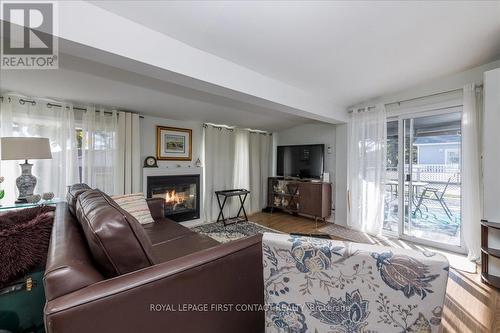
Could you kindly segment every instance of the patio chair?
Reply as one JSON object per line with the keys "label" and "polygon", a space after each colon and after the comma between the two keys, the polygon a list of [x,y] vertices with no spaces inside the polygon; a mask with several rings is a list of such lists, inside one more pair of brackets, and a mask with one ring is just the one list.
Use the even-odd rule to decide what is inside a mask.
{"label": "patio chair", "polygon": [[442,190],[438,188],[426,186],[422,192],[420,196],[417,204],[413,212],[414,216],[419,209],[420,211],[420,207],[423,203],[423,199],[427,200],[439,202],[439,203],[450,220],[451,222],[453,214],[452,212],[446,203],[444,199],[445,194],[448,188],[452,181],[457,175],[455,172],[448,180],[445,186]]}

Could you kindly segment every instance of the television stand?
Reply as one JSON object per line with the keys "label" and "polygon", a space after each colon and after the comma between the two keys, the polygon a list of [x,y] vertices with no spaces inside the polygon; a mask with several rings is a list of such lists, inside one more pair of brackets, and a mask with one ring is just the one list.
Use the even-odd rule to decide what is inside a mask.
{"label": "television stand", "polygon": [[314,217],[316,221],[320,219],[324,221],[331,216],[332,198],[331,199],[332,192],[331,183],[307,181],[292,179],[286,179],[282,177],[268,177],[268,208],[272,213],[277,210]]}

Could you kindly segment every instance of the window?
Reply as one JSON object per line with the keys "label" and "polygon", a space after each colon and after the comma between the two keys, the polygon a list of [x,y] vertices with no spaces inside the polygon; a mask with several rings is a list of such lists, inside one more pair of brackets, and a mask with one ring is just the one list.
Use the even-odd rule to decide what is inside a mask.
{"label": "window", "polygon": [[[98,129],[94,130],[93,134],[86,132],[83,128],[79,127],[75,129],[78,161],[78,176],[80,182],[89,182],[94,184],[111,184],[108,179],[113,179],[114,171],[115,151],[116,132],[112,129]],[[93,171],[89,175],[89,168]],[[111,187],[107,190],[112,191]],[[105,185],[101,185],[104,189]]]}
{"label": "window", "polygon": [[460,164],[460,150],[457,148],[452,148],[448,149],[445,149],[445,164],[448,165],[456,165]]}
{"label": "window", "polygon": [[76,138],[77,152],[78,178],[80,183],[84,182],[83,181],[83,177],[82,172],[83,168],[83,164],[82,160],[83,156],[83,141],[84,133],[82,129],[80,128],[76,128]]}

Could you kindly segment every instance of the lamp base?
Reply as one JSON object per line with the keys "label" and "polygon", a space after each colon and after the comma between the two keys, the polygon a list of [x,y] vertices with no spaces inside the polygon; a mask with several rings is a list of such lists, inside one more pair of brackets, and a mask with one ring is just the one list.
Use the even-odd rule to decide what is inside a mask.
{"label": "lamp base", "polygon": [[27,203],[27,197],[32,196],[36,185],[37,181],[36,177],[31,174],[33,164],[29,164],[27,160],[24,161],[26,162],[20,165],[22,173],[16,180],[16,185],[19,191],[19,196],[15,203]]}

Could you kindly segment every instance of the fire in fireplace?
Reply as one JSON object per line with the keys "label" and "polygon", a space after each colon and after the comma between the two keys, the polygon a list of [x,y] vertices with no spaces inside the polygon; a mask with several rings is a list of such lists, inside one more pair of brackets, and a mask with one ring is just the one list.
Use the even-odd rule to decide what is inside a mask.
{"label": "fire in fireplace", "polygon": [[167,205],[172,206],[173,211],[174,210],[191,206],[191,205],[187,204],[187,201],[193,199],[194,197],[195,196],[191,194],[187,196],[185,192],[179,194],[175,191],[177,190],[167,191],[164,198]]}
{"label": "fire in fireplace", "polygon": [[147,177],[147,181],[148,197],[155,198],[159,197],[165,199],[165,216],[175,221],[180,222],[199,218],[200,214],[199,205],[199,194],[200,184],[199,175],[183,175],[181,176],[153,176]]}
{"label": "fire in fireplace", "polygon": [[167,212],[167,214],[172,213],[180,212],[188,210],[192,210],[196,208],[196,201],[195,203],[196,196],[193,192],[191,188],[183,188],[184,191],[178,193],[175,189],[171,190],[167,190],[165,193],[153,194],[153,197],[160,197],[164,198]]}

